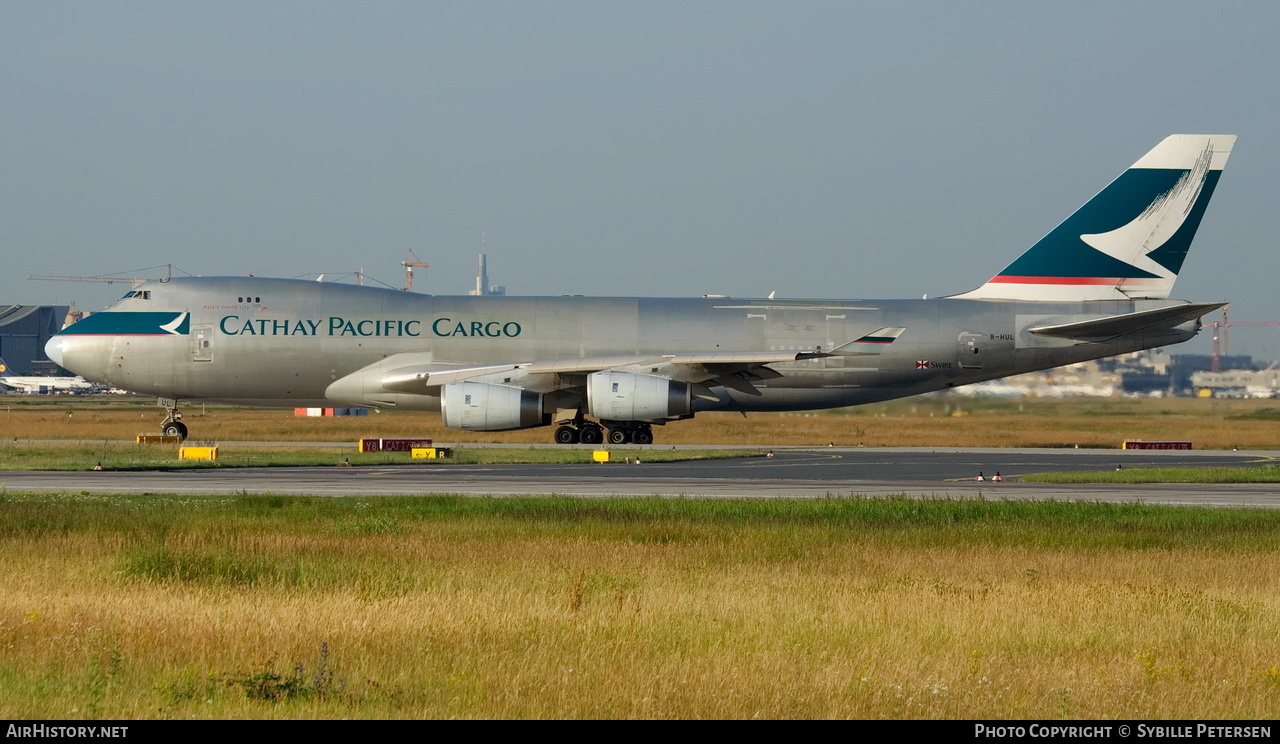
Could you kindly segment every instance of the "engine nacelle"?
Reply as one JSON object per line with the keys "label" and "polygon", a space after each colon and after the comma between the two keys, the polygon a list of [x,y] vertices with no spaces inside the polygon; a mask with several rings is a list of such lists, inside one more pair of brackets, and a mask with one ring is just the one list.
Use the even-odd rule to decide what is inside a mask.
{"label": "engine nacelle", "polygon": [[444,385],[441,391],[441,409],[445,427],[476,431],[499,431],[528,428],[550,424],[550,416],[543,414],[542,394],[513,386],[463,381]]}
{"label": "engine nacelle", "polygon": [[587,391],[588,411],[594,417],[604,420],[631,421],[667,418],[689,414],[691,410],[691,390],[687,383],[656,376],[613,371],[604,371],[590,374],[587,379]]}

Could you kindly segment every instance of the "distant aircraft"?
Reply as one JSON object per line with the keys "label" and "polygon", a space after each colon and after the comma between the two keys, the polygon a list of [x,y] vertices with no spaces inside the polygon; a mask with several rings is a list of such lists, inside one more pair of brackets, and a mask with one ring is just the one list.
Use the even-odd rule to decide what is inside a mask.
{"label": "distant aircraft", "polygon": [[962,294],[922,300],[796,300],[769,298],[434,297],[372,287],[250,277],[178,278],[144,284],[111,307],[62,330],[46,347],[50,359],[90,379],[157,397],[166,409],[165,433],[187,435],[178,407],[180,399],[288,407],[346,406],[442,411],[444,425],[464,430],[496,431],[555,425],[554,440],[561,443],[652,443],[652,426],[691,417],[702,411],[780,411],[841,407],[904,397],[1189,340],[1201,329],[1200,316],[1224,305],[1167,299],[1234,143],[1233,135],[1174,135],[1167,138],[986,284]]}
{"label": "distant aircraft", "polygon": [[69,392],[79,393],[92,392],[100,387],[82,377],[24,376],[18,376],[11,374],[8,365],[0,357],[0,386],[28,393]]}

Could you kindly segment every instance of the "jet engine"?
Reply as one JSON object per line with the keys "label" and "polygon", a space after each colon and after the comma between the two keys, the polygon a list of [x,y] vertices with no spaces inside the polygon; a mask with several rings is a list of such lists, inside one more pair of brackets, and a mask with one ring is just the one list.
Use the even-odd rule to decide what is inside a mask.
{"label": "jet engine", "polygon": [[689,414],[691,410],[691,390],[687,383],[663,377],[613,371],[604,371],[591,374],[587,379],[587,392],[588,410],[591,415],[601,420],[634,421],[669,418]]}
{"label": "jet engine", "polygon": [[446,427],[476,431],[499,431],[528,428],[550,424],[550,417],[543,413],[542,394],[514,386],[463,381],[444,385],[441,394],[441,405],[443,421]]}

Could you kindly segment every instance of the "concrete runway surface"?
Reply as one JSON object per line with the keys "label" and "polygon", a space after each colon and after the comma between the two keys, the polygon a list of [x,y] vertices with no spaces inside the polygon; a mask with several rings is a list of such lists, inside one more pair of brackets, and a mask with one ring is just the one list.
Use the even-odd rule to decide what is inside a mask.
{"label": "concrete runway surface", "polygon": [[[413,495],[417,494],[623,496],[801,498],[851,495],[1015,499],[1045,499],[1165,504],[1280,507],[1280,484],[1037,484],[1016,482],[1019,474],[1059,471],[1113,470],[1117,467],[1235,467],[1280,462],[1280,452],[1062,450],[1032,449],[821,448],[776,448],[774,457],[634,464],[453,465],[449,463],[364,467],[233,468],[162,471],[0,472],[0,488],[21,492],[310,494],[328,496]],[[615,450],[614,458],[644,456],[645,450]],[[980,470],[990,479],[998,470],[1004,482],[973,480]]]}

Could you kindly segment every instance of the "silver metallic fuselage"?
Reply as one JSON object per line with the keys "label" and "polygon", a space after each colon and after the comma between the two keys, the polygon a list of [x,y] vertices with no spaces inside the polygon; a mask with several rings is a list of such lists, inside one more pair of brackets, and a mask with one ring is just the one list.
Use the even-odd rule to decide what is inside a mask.
{"label": "silver metallic fuselage", "polygon": [[907,329],[878,356],[832,356],[768,365],[781,376],[757,382],[758,396],[719,386],[716,400],[698,400],[697,410],[798,410],[847,406],[901,397],[1188,340],[1199,330],[1199,320],[1111,341],[1055,338],[1028,333],[1028,328],[1067,323],[1183,304],[1172,300],[1045,302],[997,300],[794,300],[711,298],[475,297],[421,295],[395,290],[284,279],[217,277],[152,282],[107,310],[111,313],[189,313],[181,332],[58,336],[50,346],[66,369],[100,383],[164,398],[228,402],[262,406],[362,406],[438,410],[440,397],[381,389],[380,361],[410,353],[417,364],[442,369],[627,355],[795,350],[831,350],[884,326]]}

